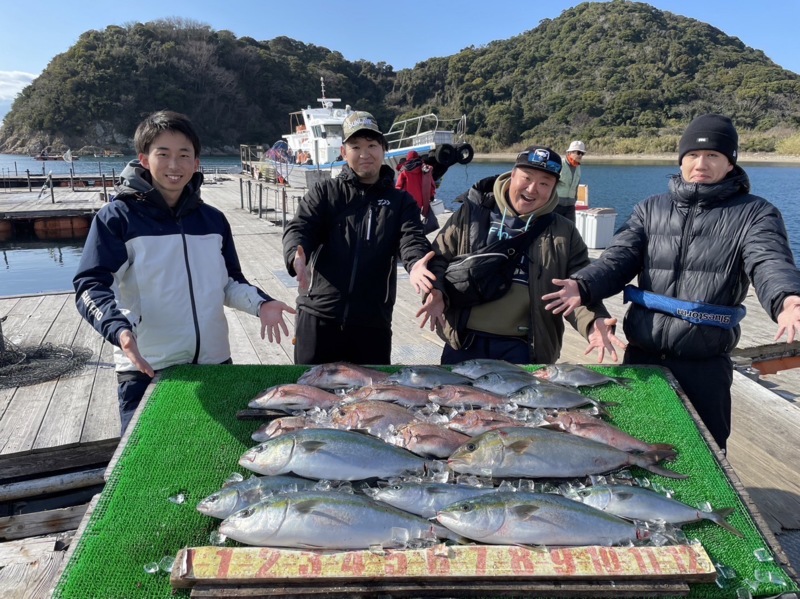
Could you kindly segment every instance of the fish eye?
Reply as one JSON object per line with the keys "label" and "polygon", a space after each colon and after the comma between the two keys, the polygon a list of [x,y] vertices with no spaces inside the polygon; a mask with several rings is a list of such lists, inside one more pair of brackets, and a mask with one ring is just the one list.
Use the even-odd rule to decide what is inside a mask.
{"label": "fish eye", "polygon": [[247,518],[253,515],[255,511],[253,507],[248,507],[240,512],[240,516],[243,518]]}
{"label": "fish eye", "polygon": [[473,506],[472,505],[468,503],[463,503],[459,508],[460,511],[464,513],[468,513],[472,511],[473,510]]}
{"label": "fish eye", "polygon": [[212,495],[207,498],[207,501],[211,502],[218,501],[220,498],[220,494],[217,493]]}
{"label": "fish eye", "polygon": [[401,490],[403,489],[403,485],[401,484],[396,484],[391,486],[391,488],[394,490]]}
{"label": "fish eye", "polygon": [[469,451],[471,452],[476,450],[477,448],[477,444],[473,443],[467,443],[466,446],[467,451]]}

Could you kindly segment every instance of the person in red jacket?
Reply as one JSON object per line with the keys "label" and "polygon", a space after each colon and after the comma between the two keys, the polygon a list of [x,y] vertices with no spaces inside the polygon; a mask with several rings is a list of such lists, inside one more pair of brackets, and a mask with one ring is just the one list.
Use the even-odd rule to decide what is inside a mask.
{"label": "person in red jacket", "polygon": [[[436,189],[432,174],[432,167],[423,162],[416,151],[412,150],[407,153],[406,159],[401,168],[396,184],[397,189],[404,190],[412,195],[420,209],[426,233],[430,232],[438,228],[435,218],[429,218],[430,204],[435,195]],[[427,224],[430,220],[437,225],[431,228]]]}

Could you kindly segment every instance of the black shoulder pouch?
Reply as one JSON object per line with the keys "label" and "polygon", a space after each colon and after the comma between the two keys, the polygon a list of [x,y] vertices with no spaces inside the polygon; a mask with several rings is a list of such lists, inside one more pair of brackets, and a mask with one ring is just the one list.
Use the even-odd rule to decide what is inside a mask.
{"label": "black shoulder pouch", "polygon": [[444,281],[445,290],[451,305],[462,308],[483,304],[500,298],[510,289],[514,272],[522,255],[526,253],[530,245],[551,221],[553,217],[549,214],[540,218],[526,231],[514,237],[495,241],[473,253],[456,257],[446,269]]}

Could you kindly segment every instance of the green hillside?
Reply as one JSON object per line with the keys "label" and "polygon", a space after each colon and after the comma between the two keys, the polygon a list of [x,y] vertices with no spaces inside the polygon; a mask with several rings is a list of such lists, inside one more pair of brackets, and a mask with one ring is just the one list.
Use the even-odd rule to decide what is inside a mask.
{"label": "green hillside", "polygon": [[134,127],[145,114],[164,107],[187,113],[197,125],[205,146],[215,152],[236,152],[240,143],[272,143],[288,130],[288,113],[315,102],[324,76],[326,93],[356,108],[371,110],[386,128],[393,118],[433,111],[447,118],[467,113],[469,132],[478,151],[498,151],[534,140],[560,147],[578,136],[590,143],[595,153],[673,152],[682,129],[694,115],[715,110],[731,116],[742,134],[742,151],[800,153],[800,76],[776,65],[763,54],[707,24],[656,9],[646,4],[619,0],[608,3],[583,3],[521,35],[464,50],[452,56],[433,58],[396,73],[389,64],[346,60],[339,52],[281,37],[262,42],[180,18],[86,31],[72,48],[54,58],[43,73],[17,97],[0,130],[0,152],[32,153],[46,147],[130,149]]}

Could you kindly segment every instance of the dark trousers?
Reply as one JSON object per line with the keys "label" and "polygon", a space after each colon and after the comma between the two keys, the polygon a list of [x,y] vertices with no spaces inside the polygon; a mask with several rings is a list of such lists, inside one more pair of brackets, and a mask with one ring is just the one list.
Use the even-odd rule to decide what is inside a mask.
{"label": "dark trousers", "polygon": [[118,397],[121,426],[121,434],[125,434],[124,433],[152,378],[145,374],[137,371],[132,372],[121,372],[117,373],[118,387]]}
{"label": "dark trousers", "polygon": [[558,205],[554,208],[553,213],[561,215],[569,219],[572,223],[576,223],[576,209],[575,205],[569,206]]}
{"label": "dark trousers", "polygon": [[387,365],[391,363],[391,347],[392,333],[391,328],[380,328],[348,325],[344,326],[333,321],[321,319],[301,309],[297,313],[295,332],[296,338],[294,350],[294,359],[296,364],[319,364],[342,361],[358,364]]}
{"label": "dark trousers", "polygon": [[504,360],[517,364],[530,364],[530,352],[527,339],[523,338],[492,336],[473,332],[467,336],[464,346],[460,349],[454,349],[446,344],[443,350],[441,358],[441,364],[454,364],[471,359],[493,359]]}
{"label": "dark trousers", "polygon": [[731,388],[733,380],[733,364],[728,355],[723,355],[701,360],[683,360],[646,352],[629,344],[624,357],[624,364],[658,365],[669,369],[689,399],[703,422],[721,449],[726,450],[726,443],[731,431]]}

